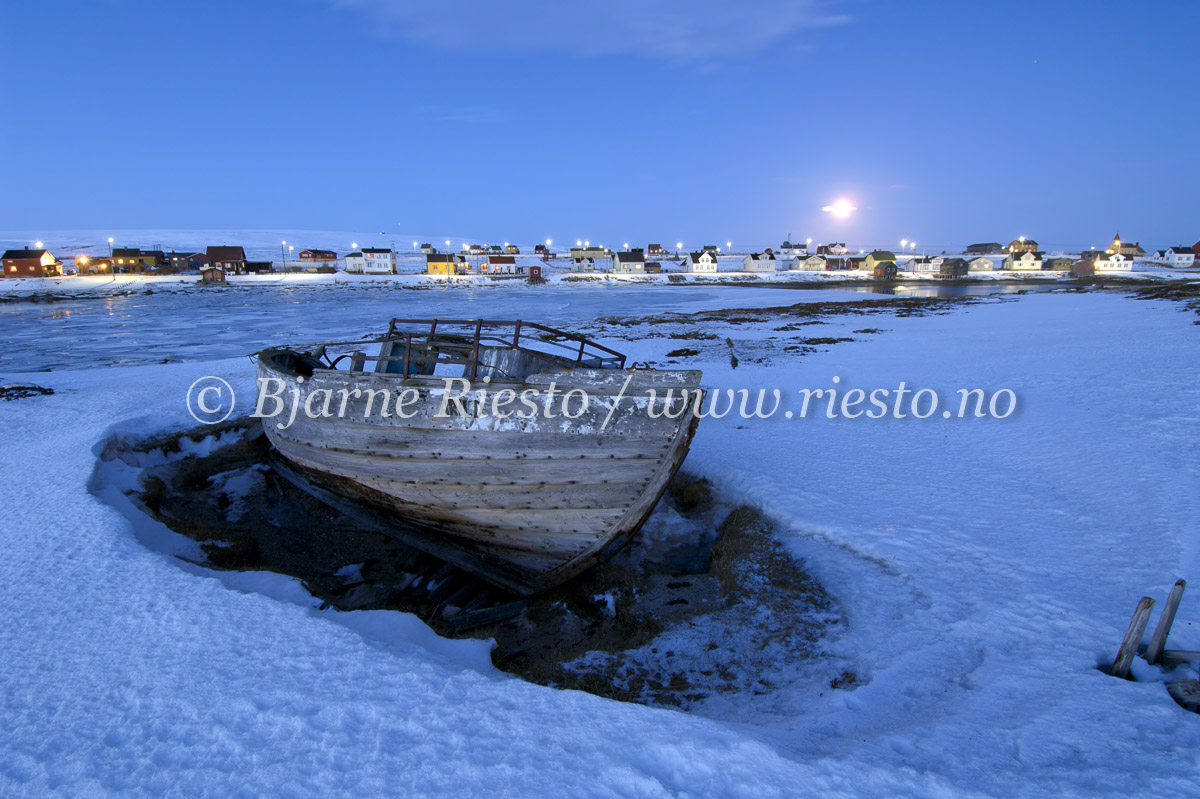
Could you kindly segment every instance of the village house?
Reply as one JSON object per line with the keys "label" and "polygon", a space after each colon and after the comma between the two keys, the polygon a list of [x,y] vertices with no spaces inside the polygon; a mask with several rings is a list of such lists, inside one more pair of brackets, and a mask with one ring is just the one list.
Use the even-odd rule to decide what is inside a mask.
{"label": "village house", "polygon": [[420,253],[426,255],[433,254],[437,252],[436,248],[430,243],[422,243],[419,247]]}
{"label": "village house", "polygon": [[794,243],[789,241],[784,241],[781,247],[781,253],[785,254],[802,255],[806,256],[809,254],[807,242],[803,243],[798,242]]}
{"label": "village house", "polygon": [[165,260],[165,255],[162,250],[144,250],[136,248],[113,248],[111,257],[113,260],[116,272],[142,272],[156,269],[162,266]]}
{"label": "village house", "polygon": [[683,271],[689,273],[713,273],[717,272],[718,260],[717,254],[707,251],[702,252],[692,252],[687,254],[683,261]]}
{"label": "village house", "polygon": [[1191,247],[1176,246],[1168,248],[1165,250],[1156,251],[1152,260],[1157,263],[1167,266],[1181,268],[1192,267],[1195,263],[1195,253]]}
{"label": "village house", "polygon": [[845,270],[865,270],[865,257],[847,257],[845,260]]}
{"label": "village house", "polygon": [[908,271],[926,273],[940,272],[942,264],[944,263],[944,258],[940,256],[926,257],[928,256],[917,256],[908,261],[906,267]]}
{"label": "village house", "polygon": [[4,277],[45,277],[62,275],[62,265],[47,249],[11,249],[5,251],[0,257]]}
{"label": "village house", "polygon": [[657,243],[651,243],[646,247],[646,252],[651,255],[660,255],[664,253],[662,245]]}
{"label": "village house", "polygon": [[804,257],[798,257],[792,260],[789,265],[789,270],[802,271],[815,271],[822,272],[827,270],[827,260],[823,255],[815,254]]}
{"label": "village house", "polygon": [[943,260],[939,267],[939,276],[942,278],[964,278],[968,276],[969,268],[968,263],[965,259],[959,258],[948,258]]}
{"label": "village house", "polygon": [[336,263],[338,256],[335,251],[320,249],[304,249],[299,254],[299,261],[303,263]]}
{"label": "village house", "polygon": [[995,262],[990,258],[980,256],[975,258],[967,260],[968,271],[977,272],[990,272],[995,270]]}
{"label": "village house", "polygon": [[1101,257],[1094,260],[1094,268],[1096,272],[1116,272],[1131,271],[1133,264],[1133,258],[1118,252],[1106,253]]}
{"label": "village house", "polygon": [[345,256],[345,272],[355,274],[395,274],[396,256],[392,249],[374,248],[362,248],[362,250],[349,253]]}
{"label": "village house", "polygon": [[1135,242],[1134,244],[1122,243],[1119,233],[1114,236],[1112,244],[1107,248],[1106,253],[1110,255],[1115,254],[1119,254],[1131,258],[1145,257],[1146,253],[1140,246],[1140,243]]}
{"label": "village house", "polygon": [[596,271],[596,259],[588,257],[573,258],[573,270],[580,272],[592,272]]}
{"label": "village house", "polygon": [[1009,253],[1025,251],[1032,252],[1036,252],[1039,244],[1034,240],[1022,236],[1010,242],[1006,249]]}
{"label": "village house", "polygon": [[166,251],[164,255],[164,267],[176,272],[181,271],[187,271],[200,268],[208,263],[206,254],[178,251]]}
{"label": "village house", "polygon": [[1046,258],[1043,262],[1042,268],[1045,270],[1058,271],[1069,271],[1074,262],[1071,258],[1056,256],[1054,257]]}
{"label": "village house", "polygon": [[594,261],[601,259],[606,258],[610,255],[609,251],[601,247],[589,246],[577,247],[570,248],[570,258],[577,261],[583,259],[590,259]]}
{"label": "village house", "polygon": [[746,255],[743,259],[743,272],[775,272],[777,267],[775,255],[772,250],[768,249],[762,253],[751,253]]}
{"label": "village house", "polygon": [[1077,278],[1089,278],[1094,276],[1095,272],[1095,263],[1094,259],[1083,259],[1081,258],[1073,263],[1070,270],[1071,276]]}
{"label": "village house", "polygon": [[616,273],[645,273],[645,259],[643,251],[638,249],[627,251],[611,253],[611,272]]}
{"label": "village house", "polygon": [[510,255],[519,255],[520,253],[518,245],[506,244],[504,248],[504,253]]}
{"label": "village house", "polygon": [[845,243],[840,243],[837,242],[825,245],[818,245],[816,254],[830,256],[845,256],[848,251]]}
{"label": "village house", "polygon": [[431,253],[426,255],[426,274],[435,275],[453,276],[466,273],[466,259],[451,253]]}
{"label": "village house", "polygon": [[861,268],[874,273],[877,267],[887,263],[892,264],[894,272],[896,267],[896,256],[890,251],[878,250],[874,250],[863,259]]}
{"label": "village house", "polygon": [[542,244],[538,244],[534,246],[533,252],[536,255],[548,256],[550,253],[548,245]]}
{"label": "village house", "polygon": [[245,272],[246,258],[243,246],[207,246],[205,255],[208,264],[222,269],[227,273],[239,274]]}
{"label": "village house", "polygon": [[107,257],[98,257],[81,255],[76,257],[74,263],[77,273],[81,275],[109,274],[113,274],[113,262],[111,258]]}
{"label": "village house", "polygon": [[889,261],[881,261],[875,266],[871,270],[873,277],[880,279],[896,279],[898,275],[898,271],[895,262]]}
{"label": "village house", "polygon": [[981,255],[998,254],[1002,252],[1004,248],[999,242],[984,242],[971,244],[967,246],[965,253],[971,255]]}
{"label": "village house", "polygon": [[226,283],[226,275],[224,269],[215,266],[205,265],[200,270],[201,283],[205,284],[218,283]]}
{"label": "village house", "polygon": [[516,274],[516,261],[515,256],[490,254],[483,262],[481,269],[484,272],[495,274]]}
{"label": "village house", "polygon": [[1020,249],[1010,251],[1003,261],[1002,269],[1016,271],[1040,271],[1042,267],[1042,262],[1041,253]]}

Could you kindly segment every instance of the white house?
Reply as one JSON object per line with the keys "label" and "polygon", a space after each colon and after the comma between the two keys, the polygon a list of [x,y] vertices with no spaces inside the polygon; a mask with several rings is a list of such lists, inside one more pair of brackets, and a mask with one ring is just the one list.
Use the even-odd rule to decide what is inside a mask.
{"label": "white house", "polygon": [[1094,268],[1096,272],[1105,271],[1109,272],[1118,271],[1132,271],[1133,258],[1129,256],[1118,253],[1106,254],[1101,257],[1097,258],[1094,263]]}
{"label": "white house", "polygon": [[842,256],[846,256],[848,251],[845,243],[840,243],[837,242],[826,245],[819,245],[817,249],[817,254],[824,254]]}
{"label": "white house", "polygon": [[683,271],[690,273],[715,273],[717,270],[718,258],[716,253],[707,250],[703,252],[691,252],[684,258],[683,265]]}
{"label": "white house", "polygon": [[769,249],[763,253],[750,253],[743,258],[743,271],[748,272],[776,272],[776,259],[774,253]]}
{"label": "white house", "polygon": [[391,249],[367,248],[349,253],[345,257],[345,269],[346,273],[369,274],[395,274],[396,260],[396,255]]}
{"label": "white house", "polygon": [[994,271],[995,265],[991,258],[980,256],[967,261],[968,270],[972,272],[989,272]]}
{"label": "white house", "polygon": [[1002,268],[1006,270],[1023,271],[1041,271],[1042,263],[1041,253],[1024,250],[1011,250],[1005,258],[1003,263]]}
{"label": "white house", "polygon": [[1156,251],[1152,260],[1157,263],[1172,267],[1184,268],[1193,266],[1195,263],[1195,254],[1191,247],[1183,247],[1171,247],[1165,250]]}
{"label": "white house", "polygon": [[641,249],[631,251],[615,252],[611,254],[611,271],[614,273],[643,273],[645,270],[645,262],[644,253]]}
{"label": "white house", "polygon": [[812,271],[821,272],[826,271],[827,265],[827,261],[825,257],[813,254],[805,258],[799,257],[790,262],[788,269],[798,271]]}
{"label": "white house", "polygon": [[906,267],[909,271],[929,273],[940,272],[941,267],[944,262],[944,258],[939,256],[928,257],[924,256],[913,257],[907,264]]}

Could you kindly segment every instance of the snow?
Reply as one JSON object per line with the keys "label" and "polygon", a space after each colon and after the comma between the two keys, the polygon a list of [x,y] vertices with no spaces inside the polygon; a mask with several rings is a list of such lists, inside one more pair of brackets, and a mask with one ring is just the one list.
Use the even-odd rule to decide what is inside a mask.
{"label": "snow", "polygon": [[[635,286],[405,293],[402,300],[339,286],[327,301],[310,292],[222,310],[173,296],[37,306],[9,303],[0,314],[10,344],[2,376],[53,387],[56,395],[0,403],[4,513],[0,518],[0,652],[0,795],[305,795],[870,796],[1197,795],[1200,724],[1167,697],[1160,671],[1135,661],[1135,682],[1116,681],[1097,668],[1112,658],[1139,595],[1163,599],[1175,578],[1194,576],[1200,563],[1200,457],[1194,444],[1200,425],[1200,328],[1179,306],[1107,293],[1031,294],[924,317],[832,317],[808,335],[855,338],[800,357],[784,353],[771,324],[712,326],[717,342],[691,342],[709,387],[802,389],[895,387],[1013,389],[1021,409],[1008,419],[836,419],[704,420],[686,465],[729,496],[758,506],[777,523],[782,541],[831,592],[847,620],[820,670],[802,673],[752,708],[727,707],[706,716],[625,704],[524,683],[490,667],[488,642],[442,640],[411,615],[375,611],[323,612],[296,581],[278,575],[215,573],[168,554],[169,530],[133,529],[119,509],[120,485],[88,492],[101,444],[113,432],[148,434],[192,426],[182,398],[195,378],[213,374],[231,381],[249,408],[253,369],[243,354],[278,340],[304,341],[378,328],[400,306],[411,317],[481,307],[505,315],[581,324],[602,315],[811,302],[824,292]],[[680,343],[635,326],[610,343],[636,360],[658,360]],[[1198,648],[1196,598],[1185,594],[1171,647]],[[95,368],[18,373],[56,365],[56,346],[93,359]],[[153,354],[136,365],[110,368],[129,344]],[[859,677],[854,688],[831,689],[826,677],[847,668]],[[732,370],[724,337],[732,338],[741,363]],[[670,545],[670,519],[650,543]],[[78,327],[50,315],[61,309],[81,318]]]}

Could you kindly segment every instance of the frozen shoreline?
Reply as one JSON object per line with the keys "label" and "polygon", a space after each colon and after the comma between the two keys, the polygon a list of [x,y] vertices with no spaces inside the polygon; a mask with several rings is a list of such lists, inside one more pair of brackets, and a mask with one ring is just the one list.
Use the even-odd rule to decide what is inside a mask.
{"label": "frozen shoreline", "polygon": [[[141,546],[125,518],[87,492],[98,445],[114,428],[147,433],[192,427],[182,397],[197,376],[219,374],[249,394],[253,372],[244,358],[18,375],[59,393],[0,404],[10,456],[0,463],[6,549],[0,650],[10,653],[3,686],[0,792],[15,796],[46,793],[299,792],[754,796],[829,795],[1195,795],[1200,725],[1169,699],[1153,669],[1136,669],[1137,682],[1116,681],[1097,667],[1113,655],[1138,595],[1162,596],[1176,577],[1194,577],[1200,566],[1193,525],[1200,512],[1199,406],[1193,366],[1200,358],[1200,327],[1174,303],[1097,293],[1035,294],[922,317],[833,317],[809,333],[855,339],[793,357],[777,322],[716,324],[689,364],[705,369],[705,385],[802,387],[895,385],[1011,387],[1023,401],[1013,419],[972,422],[810,420],[702,424],[686,466],[763,510],[777,523],[784,546],[799,557],[847,612],[847,634],[829,643],[830,666],[853,668],[862,680],[853,690],[832,689],[816,676],[753,707],[723,707],[726,723],[533,686],[495,673],[477,644],[443,641],[403,614],[316,612],[295,582],[275,575],[230,576],[187,567]],[[660,360],[677,344],[663,329],[632,326],[610,342],[637,361]],[[1174,647],[1196,648],[1197,597],[1185,595]],[[581,293],[571,313],[581,322],[612,311],[607,292]],[[329,309],[296,333],[305,338],[338,321]],[[733,340],[742,363],[733,368],[723,338]],[[535,300],[534,293],[513,292],[519,310]]]}

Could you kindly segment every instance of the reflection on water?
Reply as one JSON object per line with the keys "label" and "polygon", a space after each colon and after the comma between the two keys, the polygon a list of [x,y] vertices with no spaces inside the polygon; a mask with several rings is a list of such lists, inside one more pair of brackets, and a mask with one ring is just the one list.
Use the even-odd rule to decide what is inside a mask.
{"label": "reflection on water", "polygon": [[760,307],[855,299],[861,293],[927,297],[974,296],[1051,289],[1054,285],[994,285],[909,287],[849,286],[796,290],[737,286],[575,285],[570,287],[488,286],[414,290],[395,284],[348,285],[187,287],[95,299],[67,300],[50,305],[24,302],[0,304],[0,331],[7,345],[0,353],[0,371],[43,371],[129,364],[209,360],[247,355],[272,345],[310,346],[325,341],[354,339],[384,330],[390,318],[519,318],[570,328],[606,315],[633,316],[666,312],[691,312],[705,309]]}

